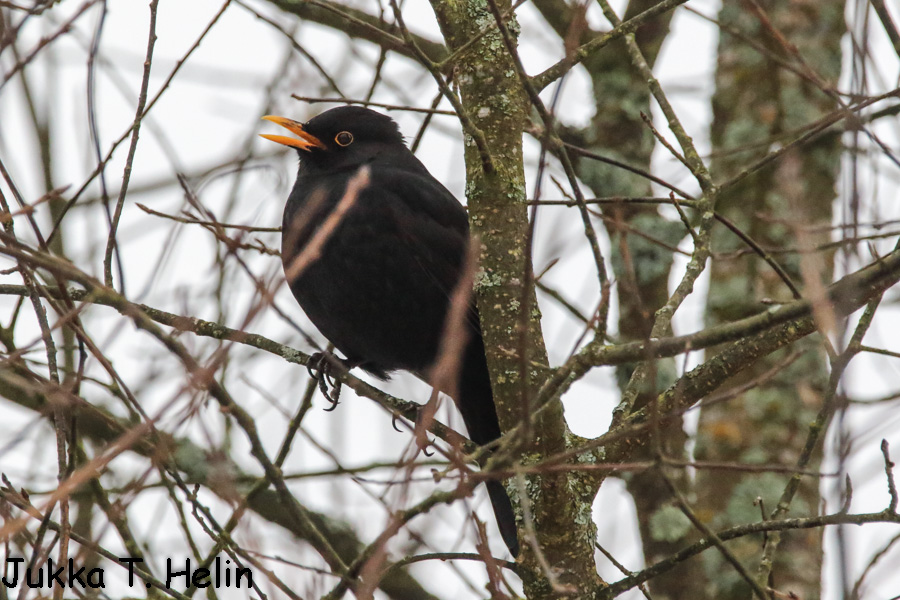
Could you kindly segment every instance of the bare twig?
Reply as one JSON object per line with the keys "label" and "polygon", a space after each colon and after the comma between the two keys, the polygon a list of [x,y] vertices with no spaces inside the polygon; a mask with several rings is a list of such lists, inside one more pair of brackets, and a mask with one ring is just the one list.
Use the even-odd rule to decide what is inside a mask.
{"label": "bare twig", "polygon": [[[151,0],[150,7],[150,19],[148,41],[143,73],[135,117],[131,130],[132,134],[122,178],[122,183],[111,222],[104,260],[104,281],[108,287],[113,287],[112,266],[112,257],[117,245],[116,236],[131,173],[144,111],[146,104],[154,49],[157,38],[156,27],[158,0]],[[125,282],[120,280],[120,284],[124,289]]]}

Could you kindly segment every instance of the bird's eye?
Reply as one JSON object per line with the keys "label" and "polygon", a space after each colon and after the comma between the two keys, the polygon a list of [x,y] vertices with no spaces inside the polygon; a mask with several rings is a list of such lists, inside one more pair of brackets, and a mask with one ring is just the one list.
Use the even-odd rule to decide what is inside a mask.
{"label": "bird's eye", "polygon": [[349,132],[343,131],[336,135],[334,139],[337,144],[343,147],[350,145],[354,139],[353,135]]}

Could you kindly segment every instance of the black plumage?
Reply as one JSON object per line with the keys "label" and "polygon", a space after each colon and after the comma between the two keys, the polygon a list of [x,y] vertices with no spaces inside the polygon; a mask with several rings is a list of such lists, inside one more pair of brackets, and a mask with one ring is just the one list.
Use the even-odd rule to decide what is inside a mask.
{"label": "black plumage", "polygon": [[[369,167],[369,181],[326,240],[317,259],[309,264],[289,283],[294,296],[315,326],[346,358],[346,364],[384,378],[394,370],[407,370],[425,379],[435,360],[444,329],[450,297],[459,280],[469,238],[468,219],[464,208],[407,148],[395,122],[385,115],[361,107],[341,107],[326,111],[304,124],[279,117],[265,117],[299,136],[293,137],[264,135],[268,139],[297,148],[300,156],[299,174],[284,211],[282,254],[286,273],[344,196],[348,183],[364,165]],[[467,320],[468,340],[463,353],[455,401],[472,441],[483,445],[500,437],[476,306],[473,299]],[[486,484],[503,539],[514,556],[519,553],[515,522],[510,501],[501,483],[492,479]]]}

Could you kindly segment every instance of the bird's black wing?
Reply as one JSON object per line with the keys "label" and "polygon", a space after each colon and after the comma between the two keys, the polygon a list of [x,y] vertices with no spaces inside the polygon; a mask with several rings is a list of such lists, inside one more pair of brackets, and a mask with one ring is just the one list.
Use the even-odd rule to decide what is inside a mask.
{"label": "bird's black wing", "polygon": [[[372,169],[372,187],[374,197],[381,197],[385,191],[389,192],[384,208],[395,221],[396,231],[411,259],[417,261],[420,267],[449,298],[457,283],[467,250],[469,235],[469,225],[466,211],[454,196],[439,182],[428,174],[421,175],[400,169]],[[365,200],[368,194],[364,191],[360,200]]]}

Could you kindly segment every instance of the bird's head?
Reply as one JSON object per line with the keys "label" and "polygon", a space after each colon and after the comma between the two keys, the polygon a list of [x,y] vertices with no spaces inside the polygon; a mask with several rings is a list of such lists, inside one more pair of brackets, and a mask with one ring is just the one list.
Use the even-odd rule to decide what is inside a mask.
{"label": "bird's head", "polygon": [[397,124],[389,117],[366,108],[354,106],[346,106],[327,110],[305,123],[278,116],[266,116],[262,118],[285,128],[298,137],[262,134],[263,138],[298,149],[302,163],[331,167],[359,164],[369,161],[386,150],[407,150]]}

